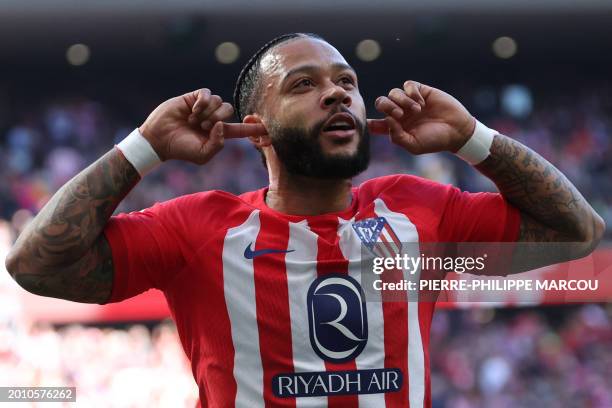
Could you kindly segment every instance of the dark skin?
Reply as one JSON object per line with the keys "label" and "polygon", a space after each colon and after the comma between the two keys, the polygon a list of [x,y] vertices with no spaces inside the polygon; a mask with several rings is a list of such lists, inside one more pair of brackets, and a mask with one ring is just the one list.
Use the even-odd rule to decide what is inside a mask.
{"label": "dark skin", "polygon": [[[221,149],[225,138],[247,137],[266,154],[270,182],[267,204],[275,210],[293,214],[320,214],[345,209],[350,200],[350,180],[315,180],[289,174],[274,152],[266,125],[274,120],[281,125],[294,124],[307,127],[328,116],[341,104],[357,118],[366,121],[364,103],[358,88],[356,75],[338,51],[326,42],[309,38],[300,38],[280,45],[271,50],[262,70],[262,110],[246,117],[243,124],[224,123],[233,115],[233,108],[205,88],[166,101],[153,111],[139,129],[162,160],[184,160],[203,165]],[[110,296],[113,274],[111,250],[102,232],[116,207],[141,177],[117,149],[113,149],[63,186],[22,233],[6,259],[7,270],[25,289],[40,295],[90,303],[104,303]],[[514,140],[499,134],[494,138],[490,156],[475,167],[497,184],[502,195],[521,211],[520,242],[577,242],[573,251],[559,252],[549,259],[528,263],[515,262],[514,271],[584,256],[592,251],[600,240],[605,228],[603,221],[566,177],[538,154]],[[412,81],[406,81],[403,85],[378,98],[375,106],[386,118],[366,120],[373,134],[388,134],[392,142],[415,154],[444,151],[456,152],[474,132],[475,120],[457,100],[440,90]],[[322,149],[329,155],[349,155],[355,153],[360,135],[356,133],[340,141],[321,138]]]}

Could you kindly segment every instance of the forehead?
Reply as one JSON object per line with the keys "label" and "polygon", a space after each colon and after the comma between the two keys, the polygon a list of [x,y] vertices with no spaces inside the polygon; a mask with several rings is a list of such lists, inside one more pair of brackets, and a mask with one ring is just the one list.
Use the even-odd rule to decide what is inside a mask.
{"label": "forehead", "polygon": [[340,63],[346,64],[346,61],[339,51],[328,43],[324,41],[308,37],[306,38],[298,38],[276,46],[265,55],[261,62],[261,73],[268,79],[273,81],[282,79],[289,71],[303,65],[310,65],[325,68],[332,65]]}

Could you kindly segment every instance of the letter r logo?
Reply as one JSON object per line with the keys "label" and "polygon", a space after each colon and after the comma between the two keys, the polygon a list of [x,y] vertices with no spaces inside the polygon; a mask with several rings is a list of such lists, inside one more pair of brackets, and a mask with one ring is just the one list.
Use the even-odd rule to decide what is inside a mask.
{"label": "letter r logo", "polygon": [[361,353],[367,342],[368,335],[367,320],[367,311],[364,300],[363,292],[358,282],[349,276],[338,274],[331,274],[316,279],[310,286],[307,297],[307,304],[310,340],[314,350],[322,359],[332,362],[342,362],[351,360]]}

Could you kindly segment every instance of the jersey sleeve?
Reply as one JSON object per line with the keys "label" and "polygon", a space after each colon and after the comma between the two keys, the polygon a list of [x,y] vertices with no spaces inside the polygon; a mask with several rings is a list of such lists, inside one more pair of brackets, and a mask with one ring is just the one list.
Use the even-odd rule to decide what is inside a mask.
{"label": "jersey sleeve", "polygon": [[518,238],[520,223],[520,211],[506,201],[502,194],[486,192],[473,193],[462,191],[455,187],[448,186],[446,202],[439,224],[439,234],[441,241],[452,242],[515,242]]}
{"label": "jersey sleeve", "polygon": [[137,295],[151,288],[163,290],[184,264],[184,221],[180,210],[181,198],[162,203],[158,203],[151,207],[140,211],[111,217],[105,228],[104,233],[111,247],[114,271],[112,295],[106,303],[118,302]]}
{"label": "jersey sleeve", "polygon": [[389,207],[395,211],[402,212],[415,221],[422,242],[515,242],[518,238],[520,219],[520,212],[499,193],[481,192],[475,193],[465,192],[453,186],[411,175],[392,175],[378,178],[364,184],[364,193],[367,201],[377,197],[382,197]]}

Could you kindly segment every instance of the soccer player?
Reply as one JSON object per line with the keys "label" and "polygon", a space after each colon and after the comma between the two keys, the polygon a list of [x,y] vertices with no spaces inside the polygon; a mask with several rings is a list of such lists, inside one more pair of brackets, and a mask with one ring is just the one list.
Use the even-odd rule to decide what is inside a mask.
{"label": "soccer player", "polygon": [[[33,293],[76,301],[102,304],[121,301],[154,287],[164,292],[199,389],[200,402],[203,407],[417,407],[430,406],[429,329],[434,307],[432,302],[364,302],[360,274],[361,246],[385,240],[397,243],[484,241],[577,242],[574,253],[559,253],[556,262],[589,254],[598,243],[605,228],[603,221],[562,173],[529,148],[482,125],[452,95],[412,80],[376,99],[375,107],[385,118],[368,120],[356,73],[334,47],[314,34],[288,34],[269,42],[248,61],[237,81],[234,106],[241,123],[228,123],[234,108],[206,88],[164,101],[121,143],[65,184],[52,198],[19,237],[6,260],[7,268],[19,284]],[[203,165],[221,149],[226,138],[247,137],[260,150],[269,174],[269,187],[236,196],[222,191],[210,191],[179,197],[138,212],[111,216],[117,205],[152,167],[167,160],[184,160]],[[469,193],[410,175],[390,175],[352,186],[351,178],[368,167],[370,134],[388,134],[392,143],[414,154],[451,151],[469,162],[496,184],[500,193]]]}

